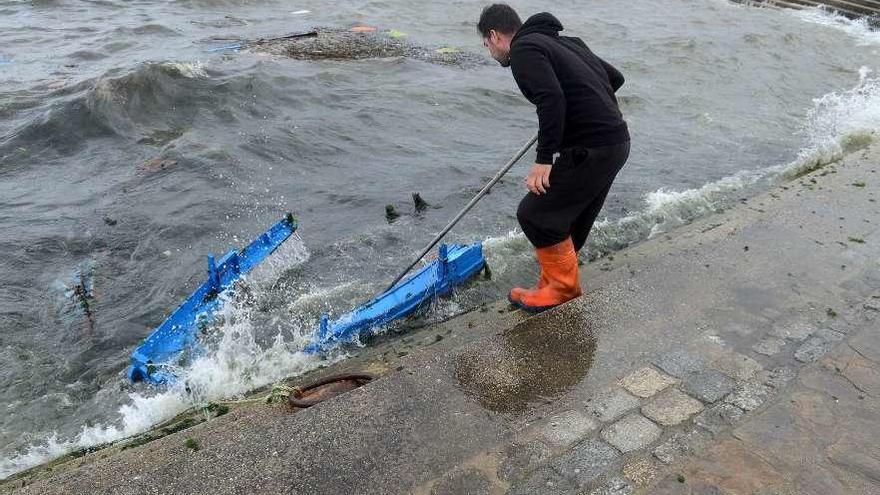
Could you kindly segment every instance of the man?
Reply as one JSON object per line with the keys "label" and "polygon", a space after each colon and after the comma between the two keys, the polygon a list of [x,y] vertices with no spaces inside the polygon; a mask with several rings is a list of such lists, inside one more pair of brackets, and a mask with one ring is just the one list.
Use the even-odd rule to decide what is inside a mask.
{"label": "man", "polygon": [[520,203],[517,214],[522,230],[535,248],[542,273],[537,284],[533,289],[513,288],[508,297],[513,304],[529,311],[539,311],[556,306],[580,296],[577,253],[583,246],[616,176],[629,156],[630,140],[627,126],[619,109],[615,93],[625,82],[620,72],[594,54],[580,38],[561,36],[562,24],[550,13],[537,13],[523,24],[515,11],[506,4],[493,4],[483,9],[477,28],[492,57],[505,67],[509,67],[524,96],[537,107],[539,130],[536,161],[525,180],[529,192]]}

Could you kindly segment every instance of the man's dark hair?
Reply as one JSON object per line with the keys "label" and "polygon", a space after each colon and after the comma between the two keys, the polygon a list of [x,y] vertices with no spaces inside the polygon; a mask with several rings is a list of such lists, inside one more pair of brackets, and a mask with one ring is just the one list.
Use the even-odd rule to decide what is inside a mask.
{"label": "man's dark hair", "polygon": [[478,31],[484,39],[489,36],[491,29],[504,34],[513,34],[518,31],[522,24],[520,18],[514,9],[506,4],[493,4],[483,8],[477,27]]}

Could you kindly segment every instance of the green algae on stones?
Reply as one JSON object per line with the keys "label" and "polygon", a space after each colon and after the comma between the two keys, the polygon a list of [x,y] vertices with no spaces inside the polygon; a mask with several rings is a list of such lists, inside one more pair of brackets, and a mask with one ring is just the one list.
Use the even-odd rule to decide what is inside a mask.
{"label": "green algae on stones", "polygon": [[266,404],[278,404],[285,403],[288,399],[291,393],[291,388],[284,385],[276,384],[272,388],[269,394],[266,396],[265,401]]}
{"label": "green algae on stones", "polygon": [[215,418],[227,414],[229,411],[229,407],[225,405],[221,404],[214,403],[210,403],[202,409],[206,416]]}
{"label": "green algae on stones", "polygon": [[200,447],[197,441],[191,437],[189,437],[185,440],[184,445],[185,447],[193,451],[197,451],[201,448]]}

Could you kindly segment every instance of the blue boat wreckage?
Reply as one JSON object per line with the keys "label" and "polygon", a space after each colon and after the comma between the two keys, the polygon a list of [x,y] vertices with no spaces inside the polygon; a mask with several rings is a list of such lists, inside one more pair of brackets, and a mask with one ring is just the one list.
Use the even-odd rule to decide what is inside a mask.
{"label": "blue boat wreckage", "polygon": [[[288,239],[298,227],[293,215],[288,215],[240,251],[231,250],[217,263],[212,255],[208,255],[208,279],[181,305],[133,352],[128,377],[133,382],[143,381],[157,385],[170,383],[176,380],[174,371],[180,359],[188,353],[199,353],[198,330],[205,327],[226,298],[219,296],[234,290],[234,284]],[[375,329],[412,313],[428,301],[451,292],[454,287],[468,280],[486,265],[480,242],[468,245],[440,245],[438,258],[367,303],[332,321],[324,314],[312,341],[304,350],[313,354],[323,354],[339,345],[368,335]]]}
{"label": "blue boat wreckage", "polygon": [[312,343],[307,346],[305,350],[310,353],[322,353],[344,342],[348,342],[366,335],[371,330],[408,315],[420,307],[424,302],[449,293],[455,286],[465,282],[485,266],[481,242],[468,245],[439,245],[439,257],[408,278],[402,281],[367,303],[331,322],[326,314],[321,317],[319,328]]}
{"label": "blue boat wreckage", "polygon": [[221,295],[232,290],[236,282],[272,253],[296,231],[297,223],[293,215],[288,214],[241,251],[231,250],[217,262],[213,255],[208,254],[208,279],[191,294],[160,326],[156,328],[132,354],[128,376],[131,381],[145,381],[155,384],[160,384],[173,381],[175,377],[173,370],[178,359],[186,350],[194,350],[197,346],[197,331],[210,323],[213,315],[221,306],[224,299]]}

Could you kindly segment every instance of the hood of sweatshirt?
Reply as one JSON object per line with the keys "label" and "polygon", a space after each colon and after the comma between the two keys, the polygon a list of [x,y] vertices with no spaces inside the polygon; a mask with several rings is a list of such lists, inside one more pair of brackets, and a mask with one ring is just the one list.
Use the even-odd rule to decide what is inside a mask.
{"label": "hood of sweatshirt", "polygon": [[514,36],[513,40],[525,35],[533,33],[539,33],[554,36],[558,36],[563,27],[559,20],[550,13],[545,12],[534,15],[527,19]]}

